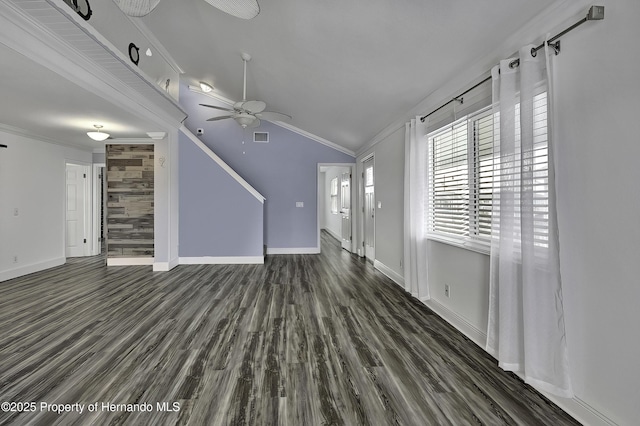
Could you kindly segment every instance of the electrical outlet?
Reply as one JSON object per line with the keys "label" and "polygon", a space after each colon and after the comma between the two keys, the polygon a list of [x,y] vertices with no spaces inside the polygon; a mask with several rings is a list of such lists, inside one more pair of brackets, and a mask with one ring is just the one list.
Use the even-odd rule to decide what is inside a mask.
{"label": "electrical outlet", "polygon": [[448,298],[450,298],[450,286],[449,284],[445,284],[445,296]]}

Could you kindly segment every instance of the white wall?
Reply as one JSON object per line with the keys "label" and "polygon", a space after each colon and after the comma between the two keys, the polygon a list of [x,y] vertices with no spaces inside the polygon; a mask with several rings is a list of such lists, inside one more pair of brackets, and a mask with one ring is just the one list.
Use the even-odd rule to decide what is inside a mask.
{"label": "white wall", "polygon": [[[636,0],[604,0],[598,3],[605,6],[605,21],[588,22],[562,38],[562,53],[555,59],[557,144],[559,151],[557,162],[558,207],[564,301],[572,380],[576,396],[574,400],[555,400],[564,408],[586,424],[636,425],[640,416],[640,341],[637,329],[640,319],[640,193],[637,188],[640,177],[640,138],[636,123],[640,98],[640,26],[636,21],[640,14],[640,3]],[[428,304],[480,344],[485,336],[488,304],[488,256],[434,241],[430,242],[429,275],[432,299]],[[524,28],[496,52],[452,77],[452,82],[421,103],[426,113],[467,87],[462,81],[475,81],[501,57],[507,57],[521,45],[537,41],[530,38],[532,28]],[[401,240],[390,238],[392,227],[402,230],[402,213],[400,209],[389,212],[386,218],[378,211],[377,232],[388,236],[377,240],[376,256],[391,266],[394,261],[392,252],[403,253]],[[589,3],[558,2],[562,5],[536,24],[535,34],[556,33],[585,15]],[[383,197],[394,190],[378,187],[378,172],[396,167],[396,174],[403,172],[400,157],[382,155],[395,138],[401,146],[399,131],[391,126],[379,143],[358,157],[373,151],[376,155],[376,198]],[[451,298],[444,297],[444,283],[451,284]]]}
{"label": "white wall", "polygon": [[640,138],[637,126],[640,96],[640,26],[637,21],[640,16],[640,3],[636,0],[605,0],[597,3],[605,6],[605,21],[586,24],[563,39],[563,52],[557,59],[556,74],[557,78],[556,91],[559,154],[557,172],[561,260],[567,331],[573,383],[576,395],[619,424],[630,425],[640,422],[640,342],[638,328],[640,321],[640,193],[637,186],[640,181]]}
{"label": "white wall", "polygon": [[[66,161],[92,164],[92,151],[85,151],[44,142],[0,131],[0,143],[8,145],[7,149],[0,149],[0,281],[2,281],[65,263],[64,239],[65,235],[65,165]],[[19,216],[14,216],[14,208],[19,208]],[[18,262],[14,264],[14,256],[18,256]]]}
{"label": "white wall", "polygon": [[[404,127],[398,129],[376,145],[360,154],[357,159],[357,185],[362,188],[362,160],[372,153],[374,154],[374,185],[376,205],[375,214],[375,239],[376,243],[375,252],[376,265],[380,267],[397,282],[402,283],[403,270],[401,264],[403,257],[403,221],[404,207],[403,203],[404,165]],[[362,233],[360,228],[358,239],[359,247],[362,247]],[[362,218],[361,209],[356,213]],[[381,208],[377,207],[381,202]]]}

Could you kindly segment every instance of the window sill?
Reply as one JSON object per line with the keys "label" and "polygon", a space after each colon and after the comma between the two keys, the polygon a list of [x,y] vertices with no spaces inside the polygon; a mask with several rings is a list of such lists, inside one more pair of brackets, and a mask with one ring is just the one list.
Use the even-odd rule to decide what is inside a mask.
{"label": "window sill", "polygon": [[441,235],[435,234],[428,234],[426,239],[450,245],[460,248],[476,252],[482,254],[486,255],[490,255],[491,247],[490,243],[476,240],[461,240]]}

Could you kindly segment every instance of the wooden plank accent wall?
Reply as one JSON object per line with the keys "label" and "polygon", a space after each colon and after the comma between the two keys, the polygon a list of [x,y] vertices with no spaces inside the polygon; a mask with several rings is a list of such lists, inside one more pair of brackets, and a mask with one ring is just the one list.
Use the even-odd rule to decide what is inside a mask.
{"label": "wooden plank accent wall", "polygon": [[154,145],[106,145],[107,207],[107,252],[109,258],[128,257],[154,257]]}

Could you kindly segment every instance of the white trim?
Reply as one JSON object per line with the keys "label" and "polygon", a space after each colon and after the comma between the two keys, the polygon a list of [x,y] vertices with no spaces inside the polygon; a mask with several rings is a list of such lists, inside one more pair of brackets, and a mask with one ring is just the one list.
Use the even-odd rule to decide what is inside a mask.
{"label": "white trim", "polygon": [[179,264],[190,265],[217,264],[264,264],[264,256],[225,256],[219,257],[204,256],[200,257],[179,257]]}
{"label": "white trim", "polygon": [[259,201],[262,203],[267,199],[255,189],[208,147],[188,129],[183,124],[179,130],[193,142],[197,146],[213,160],[226,172],[233,178]]}
{"label": "white trim", "polygon": [[419,300],[463,334],[484,350],[486,345],[487,337],[486,333],[474,326],[466,319],[431,297],[430,299],[421,298]]}
{"label": "white trim", "polygon": [[[357,164],[355,163],[318,163],[316,176],[317,180],[316,191],[316,202],[317,208],[316,212],[317,234],[317,245],[320,251],[321,243],[321,223],[320,218],[322,215],[321,208],[323,204],[321,201],[321,197],[326,195],[326,187],[325,191],[321,191],[321,178],[322,168],[327,167],[340,167],[349,168],[352,177],[351,180],[351,229],[352,239],[349,252],[354,253],[354,248],[353,239],[356,235],[358,219],[353,213],[354,209],[354,202],[356,193],[356,189],[354,183],[354,177],[356,176]],[[339,236],[329,229],[325,228],[333,236],[342,244],[342,236]]]}
{"label": "white trim", "polygon": [[329,228],[321,228],[323,229],[327,232],[333,237],[341,243],[341,236],[340,236],[332,230]]}
{"label": "white trim", "polygon": [[[316,135],[313,134],[287,123],[279,121],[269,121],[269,122],[298,134],[333,149],[351,156],[356,157],[355,152],[340,145]],[[219,101],[229,106],[233,106],[235,103],[231,100],[213,92],[204,93],[199,87],[189,85],[188,87],[190,91],[210,97]]]}
{"label": "white trim", "polygon": [[152,270],[155,272],[167,272],[179,265],[179,258],[175,258],[168,262],[153,262],[153,266]]}
{"label": "white trim", "polygon": [[[536,390],[554,403],[582,424],[593,426],[617,426],[618,424],[601,412],[577,396],[572,399],[559,397],[536,388]],[[439,316],[484,350],[486,345],[487,336],[486,333],[478,329],[461,316],[440,303],[436,299],[418,299],[424,304],[431,309]]]}
{"label": "white trim", "polygon": [[101,211],[103,203],[101,197],[104,189],[100,186],[99,173],[100,167],[106,169],[105,163],[93,163],[92,168],[92,195],[91,193],[92,200],[91,204],[92,208],[92,214],[90,238],[91,238],[91,255],[97,255],[101,254],[102,243],[99,239],[99,231],[101,227]]}
{"label": "white trim", "polygon": [[374,268],[378,270],[393,281],[395,283],[402,287],[404,291],[404,278],[396,272],[378,260],[374,260],[373,264]]}
{"label": "white trim", "polygon": [[308,132],[292,125],[284,122],[278,121],[271,121],[271,123],[291,131],[314,141],[338,151],[354,157],[356,157],[355,152],[335,143],[321,137]]}
{"label": "white trim", "polygon": [[70,147],[76,149],[84,151],[91,152],[91,148],[86,145],[70,143],[66,143],[58,140],[51,139],[45,136],[39,135],[27,130],[2,123],[0,123],[0,131],[22,137],[37,140],[43,142],[52,144],[60,146]]}
{"label": "white trim", "polygon": [[14,269],[10,269],[2,272],[0,272],[0,282],[20,277],[26,275],[62,265],[66,263],[66,257],[61,257],[45,261],[36,263],[19,267]]}
{"label": "white trim", "polygon": [[547,398],[560,407],[564,411],[570,415],[575,419],[582,424],[592,426],[618,426],[618,424],[583,400],[576,396],[573,399],[563,398],[553,395],[537,389],[541,393]]}
{"label": "white trim", "polygon": [[157,38],[149,29],[144,23],[141,18],[133,17],[127,15],[132,24],[141,32],[143,36],[147,38],[151,45],[177,74],[184,74],[184,72],[178,64],[171,55]]}
{"label": "white trim", "polygon": [[129,266],[150,265],[154,265],[154,258],[150,257],[133,257],[131,258],[107,258],[107,266]]}
{"label": "white trim", "polygon": [[293,254],[320,254],[320,247],[293,248],[271,248],[267,247],[267,255]]}

